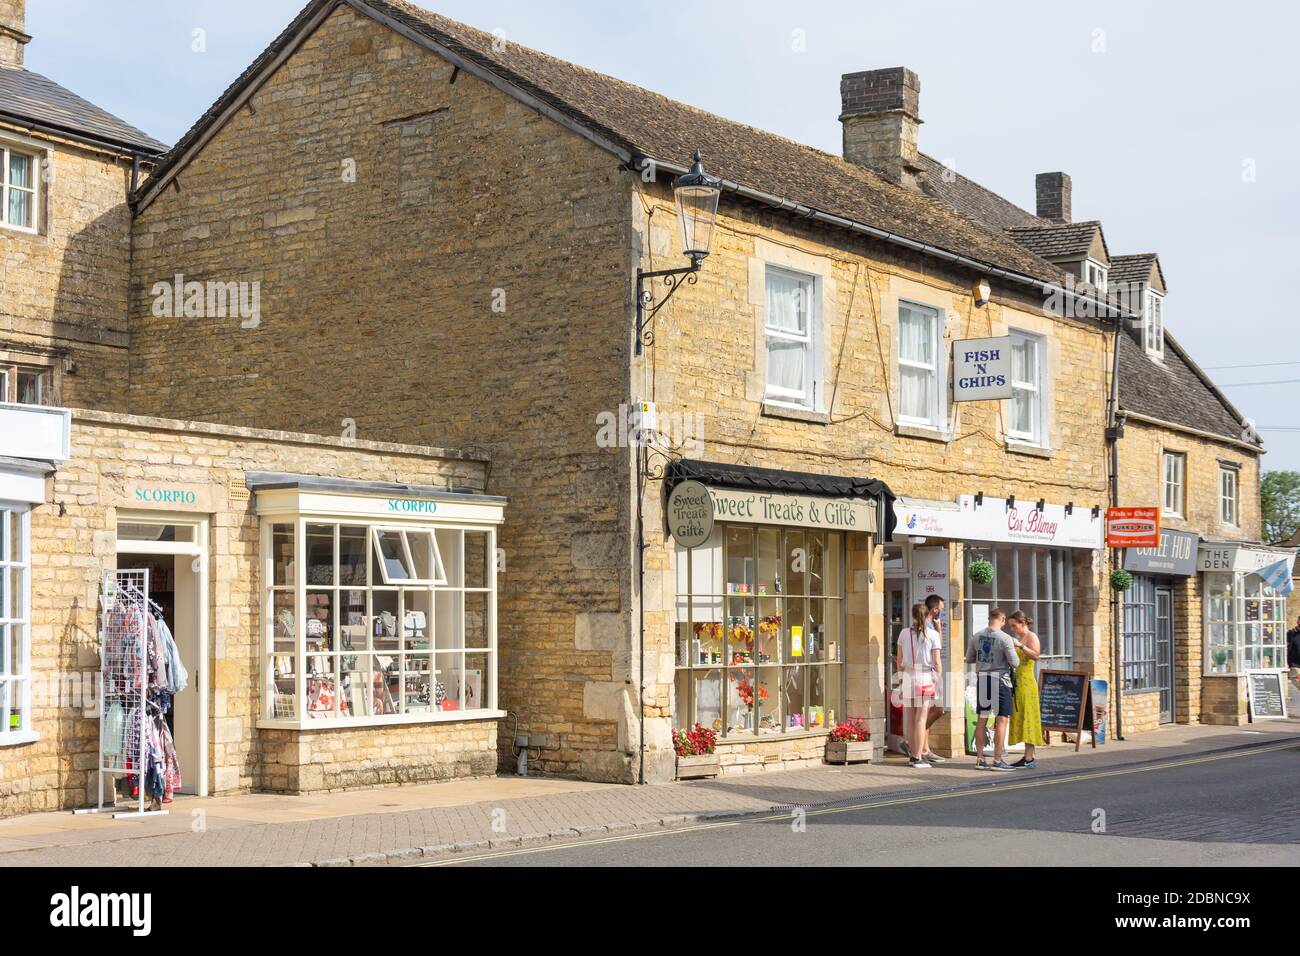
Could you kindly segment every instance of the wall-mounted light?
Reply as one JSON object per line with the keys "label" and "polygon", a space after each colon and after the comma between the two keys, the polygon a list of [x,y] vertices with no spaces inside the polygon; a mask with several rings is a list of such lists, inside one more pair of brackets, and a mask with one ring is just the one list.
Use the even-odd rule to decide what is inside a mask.
{"label": "wall-mounted light", "polygon": [[976,494],[975,499],[975,504],[977,508],[983,507],[984,499],[984,493],[981,491]]}
{"label": "wall-mounted light", "polygon": [[1075,506],[1072,501],[1066,505],[1065,512],[1067,517],[1072,516],[1074,511]]}
{"label": "wall-mounted light", "polygon": [[991,286],[986,278],[981,278],[975,282],[972,288],[972,294],[974,299],[975,309],[984,308],[991,300]]}
{"label": "wall-mounted light", "polygon": [[1092,510],[1092,518],[1095,520],[1099,518],[1101,514],[1101,506],[1095,506]]}
{"label": "wall-mounted light", "polygon": [[1016,505],[1016,498],[1013,494],[1006,499],[1006,507],[1008,511],[1014,509]]}
{"label": "wall-mounted light", "polygon": [[1045,499],[1041,499],[1037,502],[1036,509],[1040,514],[1045,513],[1046,503]]}

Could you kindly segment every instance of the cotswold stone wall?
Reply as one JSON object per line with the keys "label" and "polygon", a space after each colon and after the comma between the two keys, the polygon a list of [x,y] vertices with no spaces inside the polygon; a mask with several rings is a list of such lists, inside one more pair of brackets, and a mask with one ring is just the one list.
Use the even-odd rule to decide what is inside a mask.
{"label": "cotswold stone wall", "polygon": [[[535,769],[604,780],[634,780],[636,744],[626,739],[632,700],[630,460],[626,449],[597,446],[597,415],[616,413],[627,392],[630,190],[615,158],[412,42],[343,6],[257,91],[253,110],[242,108],[134,223],[132,407],[196,419],[339,434],[349,418],[359,438],[486,447],[493,459],[487,490],[512,499],[499,540],[507,564],[500,580],[501,706],[520,716],[520,730],[546,740],[532,755]],[[260,282],[260,324],[247,329],[239,317],[175,318],[155,315],[152,287],[179,274],[192,281]]]}
{"label": "cotswold stone wall", "polygon": [[[368,443],[350,446],[339,439],[77,411],[74,417],[71,458],[51,479],[50,502],[32,512],[32,622],[33,728],[41,737],[35,743],[0,747],[0,816],[86,805],[95,801],[94,774],[98,751],[98,720],[69,696],[67,688],[99,673],[98,596],[101,571],[115,567],[118,509],[130,506],[129,487],[141,481],[202,486],[211,490],[209,628],[209,786],[216,795],[265,788],[285,791],[314,790],[485,774],[495,760],[496,722],[466,723],[306,732],[294,743],[295,732],[259,732],[261,634],[257,502],[230,495],[231,483],[251,469],[482,490],[486,468],[482,460],[430,449]],[[182,768],[187,784],[195,783],[197,767]],[[197,662],[188,661],[192,681],[197,681]]]}
{"label": "cotswold stone wall", "polygon": [[130,213],[125,202],[131,174],[130,162],[61,141],[32,138],[0,123],[0,142],[48,156],[48,166],[36,172],[42,178],[37,235],[0,227],[0,361],[53,367],[56,402],[67,405],[121,408],[126,393],[128,340],[126,326],[130,254]]}

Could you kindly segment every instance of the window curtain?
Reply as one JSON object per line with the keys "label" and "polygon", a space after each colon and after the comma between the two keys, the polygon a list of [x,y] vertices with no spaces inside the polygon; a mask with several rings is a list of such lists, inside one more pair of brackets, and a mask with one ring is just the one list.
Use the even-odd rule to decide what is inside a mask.
{"label": "window curtain", "polygon": [[1038,368],[1037,343],[1028,339],[1018,339],[1012,345],[1012,372],[1013,390],[1011,431],[1017,434],[1037,437]]}
{"label": "window curtain", "polygon": [[32,188],[31,158],[10,152],[9,157],[9,171],[8,180],[11,187],[8,191],[8,222],[13,225],[26,227],[30,225],[29,212],[31,197],[27,191]]}
{"label": "window curtain", "polygon": [[806,398],[810,344],[811,337],[808,328],[809,303],[812,293],[812,283],[777,272],[768,272],[766,277],[767,297],[767,384],[774,392],[791,397]]}
{"label": "window curtain", "polygon": [[900,311],[900,341],[899,345],[900,367],[901,415],[910,419],[933,422],[935,417],[934,398],[935,394],[934,379],[936,374],[934,356],[933,315],[903,306]]}

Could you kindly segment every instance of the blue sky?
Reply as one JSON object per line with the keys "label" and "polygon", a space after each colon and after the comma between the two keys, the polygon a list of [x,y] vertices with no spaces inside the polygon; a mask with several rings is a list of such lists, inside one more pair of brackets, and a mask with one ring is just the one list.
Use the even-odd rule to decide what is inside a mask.
{"label": "blue sky", "polygon": [[[896,65],[909,66],[921,76],[922,149],[1023,206],[1032,208],[1034,174],[1059,168],[1073,177],[1075,219],[1102,219],[1112,254],[1158,251],[1170,288],[1166,317],[1170,330],[1221,385],[1282,381],[1288,384],[1224,388],[1231,399],[1261,426],[1300,426],[1300,381],[1300,347],[1289,284],[1300,257],[1297,107],[1300,94],[1293,39],[1300,27],[1297,7],[1273,4],[999,2],[904,3],[728,0],[676,7],[590,1],[421,0],[435,11],[722,115],[838,153],[839,78],[844,72]],[[28,0],[28,64],[168,143],[176,140],[300,9],[306,0]],[[1267,469],[1300,469],[1300,432],[1264,431]],[[192,51],[194,29],[206,31],[206,52]]]}

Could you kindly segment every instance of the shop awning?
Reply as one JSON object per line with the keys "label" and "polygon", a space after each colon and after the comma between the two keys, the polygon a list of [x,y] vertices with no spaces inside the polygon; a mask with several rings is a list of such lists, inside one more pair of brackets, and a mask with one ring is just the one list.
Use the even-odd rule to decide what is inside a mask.
{"label": "shop awning", "polygon": [[690,460],[678,460],[669,467],[666,479],[669,491],[680,482],[694,480],[711,487],[779,493],[821,496],[829,498],[854,498],[882,502],[881,514],[883,530],[880,540],[890,540],[896,521],[894,502],[896,497],[887,484],[880,480],[830,475]]}
{"label": "shop awning", "polygon": [[398,521],[460,521],[495,524],[501,523],[507,499],[454,488],[368,481],[333,477],[261,472],[246,472],[246,485],[257,499],[257,513],[262,516],[293,515],[376,518]]}

